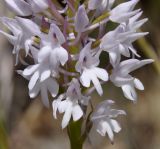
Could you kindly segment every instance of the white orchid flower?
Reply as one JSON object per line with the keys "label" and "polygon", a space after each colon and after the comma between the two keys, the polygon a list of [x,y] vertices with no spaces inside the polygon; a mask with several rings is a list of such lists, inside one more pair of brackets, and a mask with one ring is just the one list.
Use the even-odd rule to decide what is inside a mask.
{"label": "white orchid flower", "polygon": [[102,102],[96,107],[96,108],[91,117],[91,121],[93,122],[93,125],[98,133],[102,136],[106,136],[108,133],[108,136],[112,143],[113,143],[114,138],[114,134],[113,132],[117,133],[120,132],[121,128],[118,122],[115,120],[113,119],[120,115],[126,115],[125,111],[121,110],[112,109],[111,107],[114,103],[114,101],[110,100],[106,100]]}
{"label": "white orchid flower", "polygon": [[104,36],[101,41],[100,48],[109,53],[110,61],[110,62],[113,66],[117,65],[120,61],[121,59],[121,55],[125,56],[126,57],[130,57],[130,51],[135,55],[138,57],[140,57],[136,50],[133,46],[132,43],[138,39],[148,34],[147,32],[137,32],[136,30],[144,24],[147,20],[148,19],[144,19],[139,21],[136,20],[141,16],[142,13],[141,12],[134,16],[135,17],[130,18],[128,23],[124,23],[120,25],[114,30],[109,32],[105,35]]}
{"label": "white orchid flower", "polygon": [[112,73],[110,77],[110,79],[114,84],[115,86],[120,87],[122,88],[124,95],[127,99],[129,99],[133,101],[136,101],[137,99],[137,95],[135,89],[136,88],[140,90],[144,90],[144,87],[140,80],[131,76],[132,75],[128,74],[135,70],[147,64],[149,64],[153,62],[153,60],[152,59],[142,60],[133,59],[129,59],[129,60],[122,61],[121,63],[114,68]]}
{"label": "white orchid flower", "polygon": [[[81,103],[81,100],[83,100],[83,97],[81,93],[80,85],[77,79],[72,79],[72,80],[68,89],[66,93],[67,94],[60,95],[58,99],[54,100],[52,105],[53,107],[53,114],[55,118],[57,118],[56,114],[58,109],[59,113],[64,113],[63,119],[62,122],[62,128],[65,128],[68,124],[71,118],[71,116],[73,117],[73,121],[76,121],[80,119],[83,115],[83,111],[79,103]],[[63,100],[64,99],[66,100]]]}
{"label": "white orchid flower", "polygon": [[[68,60],[68,53],[62,46],[63,43],[65,43],[65,38],[63,34],[60,30],[58,26],[54,24],[51,24],[50,29],[48,34],[44,34],[44,33],[40,35],[41,41],[41,48],[42,46],[41,52],[42,58],[43,60],[43,55],[47,54],[46,53],[46,51],[50,52],[50,56],[49,61],[50,59],[50,63],[55,69],[60,66],[59,65],[60,63],[63,67]],[[39,61],[41,61],[41,57],[40,55]]]}
{"label": "white orchid flower", "polygon": [[95,56],[92,55],[91,50],[91,42],[90,42],[81,50],[78,62],[77,61],[76,68],[77,72],[79,72],[81,73],[80,80],[83,86],[86,87],[90,87],[91,81],[93,82],[94,86],[99,94],[100,95],[104,94],[99,80],[100,79],[104,81],[108,81],[108,74],[106,70],[101,68],[97,67],[99,64],[99,56],[95,55]]}

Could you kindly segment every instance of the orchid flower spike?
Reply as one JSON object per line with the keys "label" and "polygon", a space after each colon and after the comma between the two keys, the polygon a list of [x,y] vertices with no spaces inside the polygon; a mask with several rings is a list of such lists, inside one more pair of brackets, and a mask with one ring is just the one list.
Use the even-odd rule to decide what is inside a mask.
{"label": "orchid flower spike", "polygon": [[[122,110],[118,110],[111,107],[115,102],[111,100],[106,100],[97,105],[93,105],[92,100],[92,94],[95,90],[101,97],[104,91],[103,84],[108,84],[109,79],[116,87],[121,88],[125,97],[130,100],[135,102],[137,99],[137,94],[135,88],[139,90],[145,90],[142,82],[137,78],[133,77],[130,73],[144,65],[152,63],[153,59],[140,60],[140,53],[134,47],[132,43],[148,34],[148,32],[140,32],[140,28],[148,20],[147,18],[141,19],[142,13],[141,9],[134,9],[140,0],[132,0],[119,4],[114,0],[88,0],[84,1],[68,0],[63,0],[64,6],[60,7],[57,0],[5,0],[6,6],[16,15],[12,18],[4,17],[0,17],[0,21],[9,31],[8,33],[0,29],[0,34],[4,36],[10,42],[13,47],[12,51],[16,58],[16,64],[24,65],[23,70],[18,70],[17,73],[24,77],[28,82],[29,98],[35,98],[40,95],[43,105],[49,108],[52,104],[53,112],[53,117],[57,120],[58,113],[63,114],[61,126],[64,130],[68,125],[71,144],[83,144],[87,136],[92,128],[96,130],[101,136],[108,136],[112,144],[114,140],[114,133],[120,132],[121,127],[116,119],[120,115],[127,114]],[[113,30],[107,25],[109,21],[116,26]],[[73,137],[71,132],[75,132],[75,127],[77,133]],[[21,54],[26,53],[25,57]],[[74,127],[69,127],[73,124]]]}

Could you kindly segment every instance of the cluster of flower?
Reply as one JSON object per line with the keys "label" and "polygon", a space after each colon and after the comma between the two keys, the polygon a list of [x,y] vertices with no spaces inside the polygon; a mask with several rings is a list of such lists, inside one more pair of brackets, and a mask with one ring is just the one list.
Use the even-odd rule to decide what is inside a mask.
{"label": "cluster of flower", "polygon": [[[134,10],[135,7],[139,0],[133,0],[120,4],[116,7],[112,8],[115,3],[115,0],[88,0],[81,3],[76,0],[63,0],[63,8],[56,4],[50,0],[5,0],[8,7],[17,15],[14,19],[5,17],[0,18],[2,23],[13,33],[9,34],[1,30],[0,33],[4,35],[14,47],[13,52],[16,56],[16,65],[20,62],[23,64],[28,65],[24,70],[18,70],[17,72],[29,81],[29,94],[31,98],[35,98],[40,93],[42,101],[48,108],[50,104],[49,93],[54,99],[52,103],[54,117],[57,118],[56,113],[64,113],[62,124],[62,128],[64,128],[68,125],[71,118],[76,121],[83,117],[86,117],[86,110],[85,110],[91,101],[91,94],[95,89],[101,97],[103,93],[102,85],[109,80],[117,87],[121,87],[125,97],[136,102],[137,96],[135,89],[144,90],[143,85],[140,80],[130,75],[131,72],[145,65],[154,62],[150,59],[144,60],[139,60],[134,57],[140,58],[140,56],[131,44],[138,39],[148,34],[145,32],[138,32],[138,29],[148,20],[146,19],[139,20],[142,14],[141,9]],[[114,137],[113,132],[118,133],[121,129],[119,123],[113,119],[120,115],[125,115],[124,111],[111,108],[114,102],[111,100],[105,100],[96,107],[92,114],[90,119],[97,131],[99,133],[103,136],[108,135],[112,142]],[[109,63],[112,67],[111,73],[109,75],[107,68],[100,68],[100,54],[105,51],[109,54]],[[25,50],[26,56],[34,60],[34,64],[30,65],[25,62],[20,55],[20,50]],[[106,25],[108,21],[115,23],[115,29],[106,33]],[[99,31],[95,38],[91,33],[96,30]],[[127,60],[122,61],[122,56],[127,58]]]}

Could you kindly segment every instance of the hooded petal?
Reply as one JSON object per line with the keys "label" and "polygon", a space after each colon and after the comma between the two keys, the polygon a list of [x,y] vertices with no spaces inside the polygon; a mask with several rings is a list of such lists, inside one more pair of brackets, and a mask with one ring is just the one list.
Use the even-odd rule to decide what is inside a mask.
{"label": "hooded petal", "polygon": [[52,43],[53,41],[53,44],[56,44],[61,45],[65,43],[65,38],[63,34],[57,25],[53,23],[53,24],[50,25],[49,36],[51,40],[53,39]]}
{"label": "hooded petal", "polygon": [[89,23],[89,19],[86,12],[85,7],[86,6],[83,5],[79,6],[77,14],[76,12],[75,21],[75,30],[78,32],[83,32],[85,28]]}

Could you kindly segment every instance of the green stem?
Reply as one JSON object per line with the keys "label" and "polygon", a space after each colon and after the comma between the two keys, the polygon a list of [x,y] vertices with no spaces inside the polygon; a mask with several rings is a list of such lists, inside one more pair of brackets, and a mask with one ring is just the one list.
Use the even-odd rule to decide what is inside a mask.
{"label": "green stem", "polygon": [[72,122],[74,121],[70,122],[70,123],[68,127],[68,134],[70,141],[70,145],[71,149],[82,149],[83,147],[84,140],[81,135],[81,132],[82,120],[78,120],[80,121]]}

